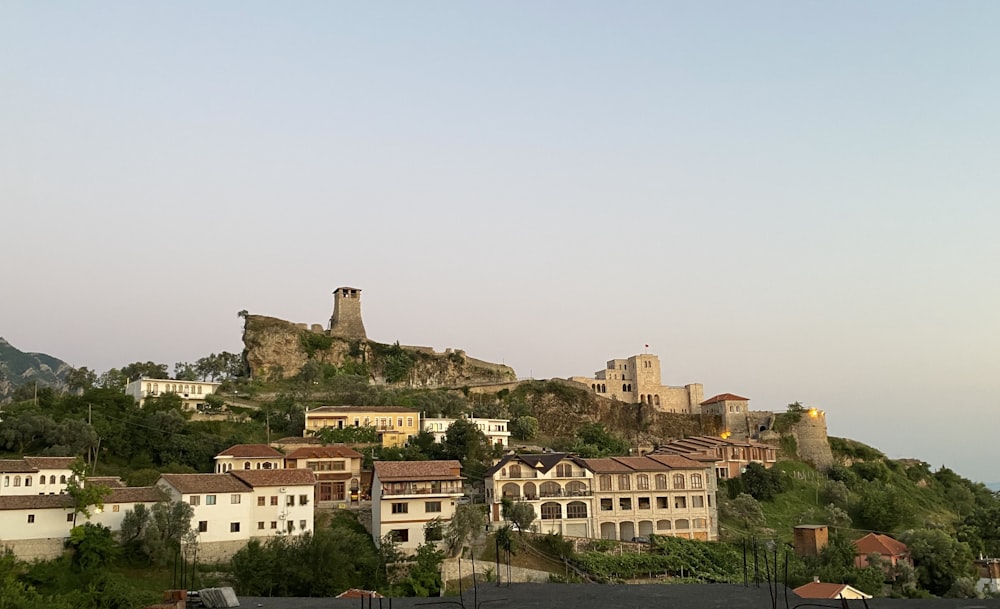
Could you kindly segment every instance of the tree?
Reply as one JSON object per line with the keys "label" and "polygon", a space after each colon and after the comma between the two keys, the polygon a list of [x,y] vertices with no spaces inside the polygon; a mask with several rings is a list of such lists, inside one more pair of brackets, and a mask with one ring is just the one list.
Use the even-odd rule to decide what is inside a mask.
{"label": "tree", "polygon": [[939,596],[947,594],[959,578],[973,575],[973,556],[968,545],[959,541],[944,531],[937,529],[916,529],[905,532],[900,538],[909,547],[914,564],[919,585],[934,594]]}
{"label": "tree", "polygon": [[87,522],[80,526],[74,526],[71,530],[67,545],[74,550],[72,560],[73,564],[83,571],[100,568],[112,562],[119,552],[120,548],[111,530],[104,526]]}
{"label": "tree", "polygon": [[84,366],[79,368],[73,369],[67,373],[66,380],[70,391],[81,393],[92,388],[97,382],[97,374]]}
{"label": "tree", "polygon": [[180,549],[181,542],[191,529],[191,522],[194,512],[193,507],[184,501],[163,501],[155,504],[151,510],[151,519],[143,534],[143,546],[150,559],[159,563],[163,564]]}
{"label": "tree", "polygon": [[148,378],[165,379],[169,378],[168,369],[168,365],[157,363],[150,361],[146,362],[135,362],[122,367],[121,372],[125,378],[126,382],[143,378]]}
{"label": "tree", "polygon": [[186,362],[178,362],[174,364],[174,379],[186,381],[195,381],[199,378],[194,364]]}
{"label": "tree", "polygon": [[913,510],[906,499],[894,486],[877,481],[864,483],[860,488],[860,499],[854,507],[854,520],[869,529],[889,532],[903,526],[912,519]]}
{"label": "tree", "polygon": [[584,457],[591,457],[620,456],[629,454],[629,443],[611,433],[601,423],[585,423],[575,433],[576,441],[570,450]]}
{"label": "tree", "polygon": [[531,530],[531,527],[537,516],[533,507],[530,503],[521,501],[515,502],[505,498],[502,507],[502,517],[513,524],[519,532],[525,532]]}
{"label": "tree", "polygon": [[473,539],[484,529],[486,518],[482,510],[476,505],[457,505],[455,513],[444,532],[444,537],[450,555],[454,556],[459,554],[468,539]]}
{"label": "tree", "polygon": [[106,486],[95,484],[87,484],[85,479],[86,473],[86,466],[82,459],[78,459],[71,465],[72,474],[67,482],[66,491],[73,501],[73,523],[75,528],[78,513],[89,518],[91,514],[90,507],[95,506],[103,509],[103,500],[112,490]]}
{"label": "tree", "polygon": [[529,415],[525,415],[514,419],[511,424],[511,434],[513,438],[523,441],[529,441],[536,437],[540,430],[540,425],[538,419]]}
{"label": "tree", "polygon": [[435,543],[427,542],[420,545],[409,568],[409,573],[402,583],[406,595],[423,597],[439,595],[442,584],[440,566],[445,554],[436,548]]}
{"label": "tree", "polygon": [[768,501],[785,490],[785,482],[779,470],[765,468],[761,463],[749,463],[742,475],[732,482],[739,485],[748,494],[760,501]]}
{"label": "tree", "polygon": [[739,520],[748,532],[752,532],[765,523],[765,517],[760,503],[752,496],[746,493],[740,493],[737,497],[723,504],[723,510],[730,516]]}

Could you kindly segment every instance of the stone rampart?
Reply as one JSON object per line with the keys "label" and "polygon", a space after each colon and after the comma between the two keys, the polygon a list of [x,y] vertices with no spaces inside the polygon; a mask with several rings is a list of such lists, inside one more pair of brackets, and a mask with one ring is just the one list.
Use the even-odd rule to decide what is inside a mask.
{"label": "stone rampart", "polygon": [[824,412],[816,410],[801,413],[801,419],[791,426],[790,432],[796,439],[798,455],[803,460],[810,463],[818,469],[823,470],[828,469],[834,462],[827,435],[827,426]]}

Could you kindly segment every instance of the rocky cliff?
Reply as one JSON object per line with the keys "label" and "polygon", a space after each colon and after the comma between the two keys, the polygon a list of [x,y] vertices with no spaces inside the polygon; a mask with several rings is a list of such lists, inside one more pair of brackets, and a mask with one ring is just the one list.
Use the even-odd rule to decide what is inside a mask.
{"label": "rocky cliff", "polygon": [[26,385],[32,385],[37,382],[39,387],[51,387],[58,390],[65,390],[67,386],[66,378],[72,367],[64,361],[42,353],[22,352],[0,336],[0,402],[8,401],[18,387]]}
{"label": "rocky cliff", "polygon": [[467,357],[462,350],[449,350],[440,354],[428,348],[385,344],[363,339],[350,339],[331,336],[320,327],[294,323],[271,317],[246,314],[244,330],[244,358],[253,378],[268,380],[283,380],[298,376],[329,372],[333,367],[339,371],[367,376],[372,382],[391,385],[434,388],[443,387],[461,387],[476,384],[516,381],[516,374],[512,368]]}

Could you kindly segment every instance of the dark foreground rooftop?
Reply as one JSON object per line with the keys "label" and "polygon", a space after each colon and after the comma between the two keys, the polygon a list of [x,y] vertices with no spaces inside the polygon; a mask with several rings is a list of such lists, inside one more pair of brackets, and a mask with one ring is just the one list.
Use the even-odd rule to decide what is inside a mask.
{"label": "dark foreground rooftop", "polygon": [[[765,584],[759,588],[725,584],[681,585],[515,584],[498,588],[493,584],[481,584],[476,592],[467,589],[463,597],[405,598],[391,598],[392,609],[409,609],[419,607],[430,609],[534,609],[564,608],[573,609],[624,609],[647,608],[680,609],[792,609],[799,608],[863,609],[867,606],[871,609],[1000,609],[1000,599],[934,599],[922,600],[890,599],[854,600],[848,601],[801,599],[791,591],[783,588],[779,588],[777,598],[773,598]],[[280,609],[363,609],[369,609],[369,599],[241,597],[240,601],[243,608]],[[389,609],[389,599],[372,599],[370,609]]]}

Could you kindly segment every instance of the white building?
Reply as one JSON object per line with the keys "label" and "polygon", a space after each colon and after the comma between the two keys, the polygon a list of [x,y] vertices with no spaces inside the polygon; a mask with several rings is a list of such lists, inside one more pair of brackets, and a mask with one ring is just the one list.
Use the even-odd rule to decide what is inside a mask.
{"label": "white building", "polygon": [[164,379],[141,378],[126,385],[125,393],[133,397],[141,407],[147,397],[158,397],[168,393],[177,394],[183,401],[183,409],[188,410],[199,410],[205,406],[205,398],[209,395],[215,394],[221,383],[204,381],[187,381]]}
{"label": "white building", "polygon": [[73,457],[24,457],[20,459],[0,459],[0,475],[3,479],[0,483],[0,496],[23,495],[46,495],[57,494],[65,492],[67,483],[73,474],[71,467],[77,459]]}
{"label": "white building", "polygon": [[[466,417],[467,421],[475,425],[484,435],[491,446],[499,445],[506,448],[509,444],[510,433],[508,419],[501,419]],[[452,418],[422,418],[422,430],[432,434],[436,443],[441,443],[450,427],[458,419]]]}
{"label": "white building", "polygon": [[461,463],[455,459],[442,461],[384,462],[375,462],[372,486],[372,534],[377,546],[385,535],[392,535],[402,550],[413,551],[425,541],[424,528],[428,522],[439,518],[443,523],[450,521],[455,512],[456,500],[463,495],[463,478],[461,474]]}
{"label": "white building", "polygon": [[215,456],[215,473],[224,473],[236,470],[259,470],[282,469],[284,455],[275,449],[265,444],[238,444],[226,449]]}

